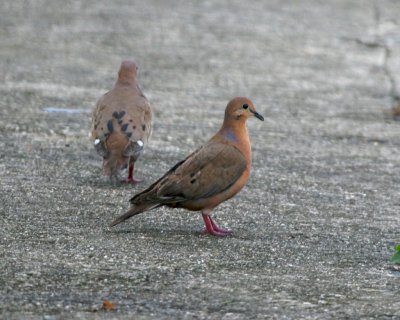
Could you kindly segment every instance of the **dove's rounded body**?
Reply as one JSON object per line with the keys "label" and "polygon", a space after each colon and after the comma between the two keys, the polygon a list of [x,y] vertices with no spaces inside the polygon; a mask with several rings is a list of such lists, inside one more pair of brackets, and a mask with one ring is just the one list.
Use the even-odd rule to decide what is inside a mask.
{"label": "dove's rounded body", "polygon": [[[246,164],[245,169],[239,178],[235,182],[234,184],[225,190],[210,197],[193,200],[189,200],[178,204],[177,206],[193,211],[210,210],[210,211],[216,207],[221,203],[235,196],[246,184],[250,176],[251,166],[252,162],[250,142],[246,126],[244,126],[244,130],[246,130],[246,134],[242,134],[243,127],[238,127],[233,130],[233,135],[236,137],[233,141],[226,139],[226,132],[224,127],[210,140],[212,140],[222,145],[225,144],[239,149],[242,153],[245,159]],[[228,135],[232,137],[232,131]],[[218,175],[218,171],[214,174]],[[235,161],[235,158],[230,160]]]}
{"label": "dove's rounded body", "polygon": [[262,116],[257,113],[250,99],[239,97],[230,101],[226,108],[224,121],[220,130],[204,145],[172,168],[161,178],[145,190],[134,196],[131,200],[133,207],[123,215],[115,220],[111,225],[115,225],[134,215],[159,206],[177,207],[195,211],[202,211],[208,232],[214,235],[221,236],[229,234],[229,232],[218,227],[209,215],[212,210],[221,203],[231,198],[243,188],[249,179],[251,166],[251,146],[246,124],[246,120],[253,115],[263,121]]}
{"label": "dove's rounded body", "polygon": [[[99,99],[93,113],[92,128],[92,138],[101,141],[95,145],[96,149],[103,157],[103,167],[105,175],[114,176],[118,175],[119,170],[125,167],[129,164],[129,173],[128,182],[134,182],[138,181],[133,176],[133,169],[134,163],[139,157],[144,146],[150,137],[152,129],[152,110],[150,105],[140,88],[136,77],[137,73],[137,66],[135,62],[127,60],[122,62],[118,75],[117,81],[113,88]],[[136,144],[140,141],[139,145]]]}

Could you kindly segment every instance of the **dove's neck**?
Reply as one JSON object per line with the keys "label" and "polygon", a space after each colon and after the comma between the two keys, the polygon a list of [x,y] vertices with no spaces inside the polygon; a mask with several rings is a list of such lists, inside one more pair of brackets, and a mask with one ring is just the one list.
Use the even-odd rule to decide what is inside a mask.
{"label": "dove's neck", "polygon": [[138,85],[136,77],[134,77],[130,75],[129,75],[124,74],[120,75],[117,81],[116,85],[125,85],[137,87]]}
{"label": "dove's neck", "polygon": [[117,82],[116,83],[114,88],[118,88],[124,90],[125,90],[127,87],[129,91],[133,90],[137,95],[142,95],[143,97],[143,94],[137,81],[136,78],[119,78]]}
{"label": "dove's neck", "polygon": [[246,124],[245,122],[239,121],[235,121],[232,123],[224,123],[219,132],[218,132],[224,142],[231,144],[238,148],[243,154],[246,158],[249,166],[251,163],[251,145]]}

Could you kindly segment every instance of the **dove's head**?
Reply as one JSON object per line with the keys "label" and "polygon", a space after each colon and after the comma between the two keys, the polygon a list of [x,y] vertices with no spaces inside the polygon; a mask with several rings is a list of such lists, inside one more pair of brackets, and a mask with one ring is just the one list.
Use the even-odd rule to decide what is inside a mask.
{"label": "dove's head", "polygon": [[124,153],[125,148],[129,144],[129,140],[127,136],[118,132],[113,132],[107,139],[105,143],[105,148],[106,146],[107,153],[103,155],[103,170],[105,175],[110,176],[117,176],[120,170],[126,166],[128,162],[128,157]]}
{"label": "dove's head", "polygon": [[98,139],[95,140],[95,147],[99,154],[103,156],[103,171],[105,175],[113,177],[118,177],[119,171],[127,167],[129,161],[136,161],[141,155],[143,151],[144,143],[142,140],[130,141],[127,135],[120,132],[112,132],[106,140],[107,141],[102,142]]}
{"label": "dove's head", "polygon": [[234,122],[240,121],[241,122],[245,122],[249,118],[254,116],[260,120],[264,122],[264,118],[257,112],[253,103],[250,99],[243,97],[236,97],[229,102],[226,108],[225,113],[225,121]]}
{"label": "dove's head", "polygon": [[121,65],[118,74],[118,82],[123,82],[121,83],[130,82],[135,79],[137,74],[138,66],[135,61],[130,60],[126,60],[121,63]]}

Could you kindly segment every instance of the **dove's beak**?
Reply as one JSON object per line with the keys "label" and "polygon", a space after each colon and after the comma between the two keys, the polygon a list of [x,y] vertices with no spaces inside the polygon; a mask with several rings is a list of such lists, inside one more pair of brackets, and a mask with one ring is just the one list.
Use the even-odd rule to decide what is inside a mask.
{"label": "dove's beak", "polygon": [[252,111],[251,109],[251,111],[255,117],[262,121],[264,121],[264,117],[257,112],[258,111]]}

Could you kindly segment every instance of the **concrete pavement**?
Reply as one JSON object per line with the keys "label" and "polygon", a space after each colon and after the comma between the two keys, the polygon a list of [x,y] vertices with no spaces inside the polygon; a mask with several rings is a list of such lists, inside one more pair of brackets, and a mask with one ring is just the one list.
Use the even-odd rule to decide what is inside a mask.
{"label": "concrete pavement", "polygon": [[[32,1],[13,0],[1,2],[0,37],[0,200],[0,318],[11,319],[400,319],[400,272],[388,261],[399,238],[400,124],[391,118],[391,109],[400,92],[400,2],[393,0],[371,1],[156,1]],[[108,223],[128,207],[128,199],[209,138],[220,126],[227,101],[237,95],[250,96],[266,119],[265,123],[250,121],[254,163],[250,183],[239,195],[216,210],[215,217],[220,224],[235,230],[234,237],[219,239],[201,236],[202,221],[199,214],[178,210],[159,209],[136,217],[116,229],[108,229]],[[90,112],[98,97],[113,85],[120,61],[133,56],[140,65],[140,83],[155,109],[154,134],[150,145],[138,166],[138,176],[147,179],[142,185],[133,187],[113,185],[101,175],[101,162],[88,139]],[[107,312],[100,309],[104,299],[116,303],[118,310]]]}

